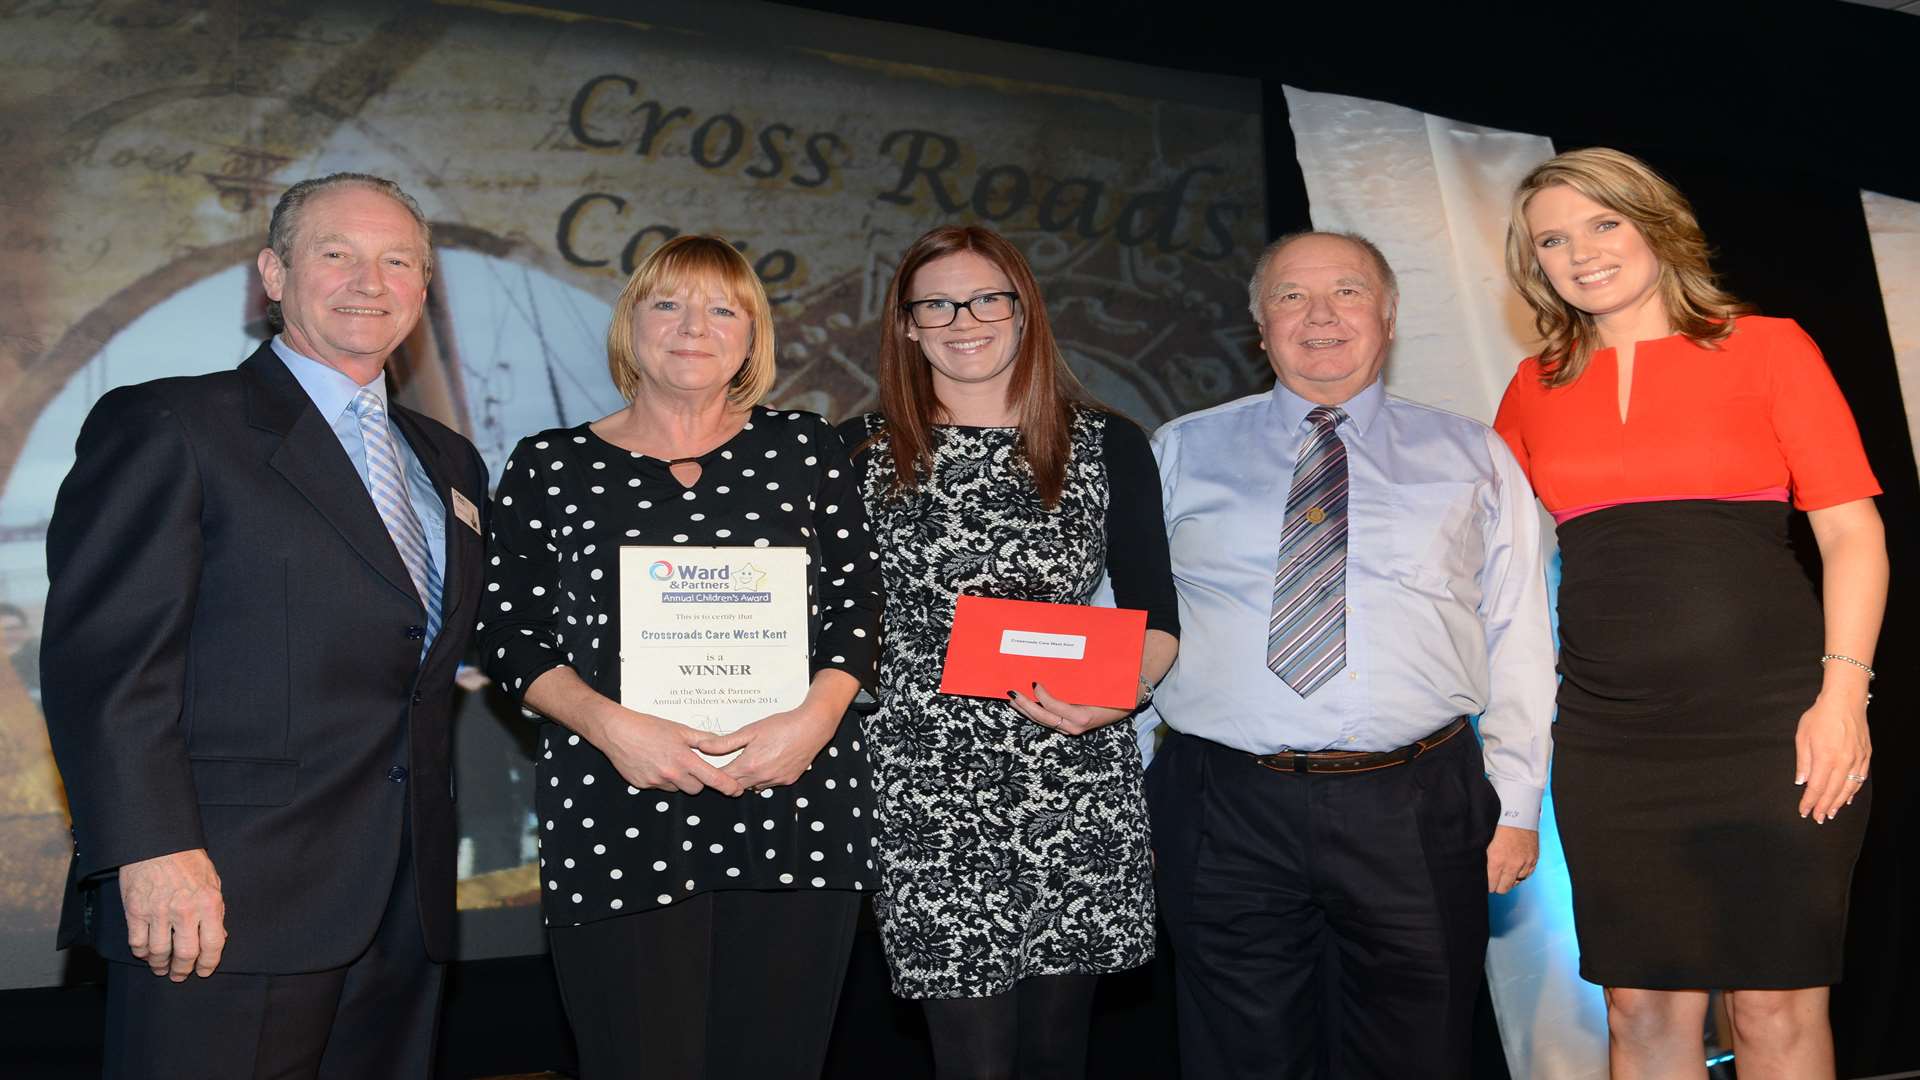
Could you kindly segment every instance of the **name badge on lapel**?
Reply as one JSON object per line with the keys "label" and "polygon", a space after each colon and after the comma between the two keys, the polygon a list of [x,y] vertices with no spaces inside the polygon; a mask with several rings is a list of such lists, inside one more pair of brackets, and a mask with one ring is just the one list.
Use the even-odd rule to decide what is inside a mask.
{"label": "name badge on lapel", "polygon": [[479,511],[474,503],[456,489],[449,488],[454,516],[480,536]]}

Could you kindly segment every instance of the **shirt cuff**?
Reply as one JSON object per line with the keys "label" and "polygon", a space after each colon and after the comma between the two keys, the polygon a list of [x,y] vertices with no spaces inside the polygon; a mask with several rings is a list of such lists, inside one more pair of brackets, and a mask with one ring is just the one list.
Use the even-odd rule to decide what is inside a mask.
{"label": "shirt cuff", "polygon": [[1520,782],[1489,776],[1489,780],[1498,796],[1501,809],[1498,825],[1538,831],[1540,812],[1545,789]]}

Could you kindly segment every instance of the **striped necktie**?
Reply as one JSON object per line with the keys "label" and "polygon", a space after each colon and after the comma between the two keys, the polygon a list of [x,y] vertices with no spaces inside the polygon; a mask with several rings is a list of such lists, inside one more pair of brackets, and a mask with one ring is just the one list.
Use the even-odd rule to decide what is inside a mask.
{"label": "striped necktie", "polygon": [[389,533],[426,610],[426,643],[431,643],[438,633],[440,618],[441,581],[439,573],[429,555],[425,533],[408,497],[408,485],[390,431],[385,407],[374,390],[364,386],[356,393],[351,406],[357,418],[365,447],[368,470],[367,484],[376,508]]}
{"label": "striped necktie", "polygon": [[1338,407],[1318,406],[1306,418],[1312,427],[1300,450],[1287,503],[1269,625],[1267,666],[1302,697],[1309,696],[1346,665],[1345,625],[1348,473],[1346,450],[1335,429],[1347,417]]}

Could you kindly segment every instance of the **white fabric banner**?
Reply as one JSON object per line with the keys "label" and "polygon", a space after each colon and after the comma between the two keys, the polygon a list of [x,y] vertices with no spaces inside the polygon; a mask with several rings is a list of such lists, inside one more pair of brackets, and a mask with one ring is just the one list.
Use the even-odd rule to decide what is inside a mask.
{"label": "white fabric banner", "polygon": [[1509,195],[1526,171],[1555,153],[1551,143],[1542,137],[1463,124],[1402,107],[1356,98],[1286,89],[1285,93],[1315,228],[1364,234],[1381,248],[1395,269],[1401,292],[1395,348],[1386,373],[1393,393],[1490,422],[1502,391],[1535,340],[1529,312],[1506,283],[1502,260]]}
{"label": "white fabric banner", "polygon": [[[1534,350],[1531,316],[1504,280],[1503,251],[1509,196],[1525,172],[1555,152],[1546,138],[1470,125],[1375,101],[1286,88],[1290,120],[1316,229],[1358,232],[1376,243],[1394,266],[1401,290],[1395,345],[1385,376],[1392,393],[1489,422],[1519,361]],[[1599,988],[1578,979],[1569,885],[1550,804],[1543,810],[1540,865],[1531,878],[1508,897],[1492,897],[1493,934],[1487,961],[1489,983],[1511,1075],[1536,1080],[1601,1080],[1608,1074],[1604,1001]]]}
{"label": "white fabric banner", "polygon": [[1910,433],[1917,459],[1920,459],[1920,415],[1910,403],[1920,402],[1920,203],[1872,192],[1861,192],[1895,357],[1903,399],[1909,403],[1907,410]]}

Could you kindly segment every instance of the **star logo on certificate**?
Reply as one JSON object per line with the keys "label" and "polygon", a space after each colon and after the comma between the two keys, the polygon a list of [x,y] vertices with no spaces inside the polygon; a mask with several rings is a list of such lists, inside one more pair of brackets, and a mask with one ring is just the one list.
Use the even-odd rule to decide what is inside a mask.
{"label": "star logo on certificate", "polygon": [[747,591],[758,591],[762,589],[766,576],[766,571],[750,563],[740,565],[736,570],[741,584]]}

